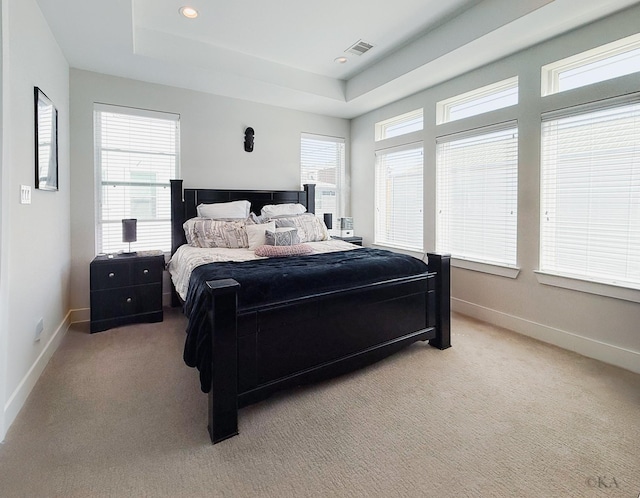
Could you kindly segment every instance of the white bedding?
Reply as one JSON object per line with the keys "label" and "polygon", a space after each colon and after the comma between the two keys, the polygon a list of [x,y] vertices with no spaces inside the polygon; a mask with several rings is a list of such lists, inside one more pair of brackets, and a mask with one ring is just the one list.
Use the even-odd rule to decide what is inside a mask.
{"label": "white bedding", "polygon": [[[168,269],[177,292],[185,301],[191,273],[197,266],[214,262],[227,262],[231,261],[240,262],[266,258],[255,255],[254,251],[247,248],[203,248],[193,247],[185,244],[179,247],[168,263]],[[340,251],[357,249],[361,247],[335,238],[329,240],[305,243],[313,247],[313,254],[317,254]]]}

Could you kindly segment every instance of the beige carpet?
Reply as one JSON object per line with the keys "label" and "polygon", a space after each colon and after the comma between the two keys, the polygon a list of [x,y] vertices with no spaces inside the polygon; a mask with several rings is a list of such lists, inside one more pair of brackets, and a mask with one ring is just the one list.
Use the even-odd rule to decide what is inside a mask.
{"label": "beige carpet", "polygon": [[199,392],[197,373],[184,365],[181,358],[185,319],[172,309],[163,323],[130,326],[90,335],[86,324],[74,326],[51,361],[0,448],[0,497],[182,496],[243,497],[371,497],[514,497],[637,497],[640,493],[640,376],[464,317],[453,315],[453,348],[442,352],[421,343],[371,367],[327,382],[285,392],[240,411],[240,435],[212,447],[206,428],[207,396]]}

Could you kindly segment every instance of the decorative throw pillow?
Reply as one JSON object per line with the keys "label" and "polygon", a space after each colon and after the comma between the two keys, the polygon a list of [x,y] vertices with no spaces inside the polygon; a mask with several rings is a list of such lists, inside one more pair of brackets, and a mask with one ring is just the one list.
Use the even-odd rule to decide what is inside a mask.
{"label": "decorative throw pillow", "polygon": [[284,227],[292,227],[297,229],[298,231],[301,243],[320,241],[329,239],[328,231],[323,221],[311,213],[302,215],[283,218],[277,218],[275,221],[277,228]]}
{"label": "decorative throw pillow", "polygon": [[244,221],[223,221],[204,218],[193,218],[186,221],[183,225],[185,232],[186,239],[189,245],[204,248],[213,248],[217,247],[226,248],[244,248],[248,247],[248,239]]}
{"label": "decorative throw pillow", "polygon": [[300,240],[297,229],[289,227],[285,228],[276,228],[275,231],[267,230],[265,232],[265,244],[273,246],[291,246],[296,244],[300,244]]}
{"label": "decorative throw pillow", "polygon": [[266,244],[266,239],[265,232],[268,230],[272,232],[276,232],[275,223],[274,221],[267,223],[246,225],[246,229],[248,240],[248,246],[250,250],[255,250],[258,246]]}
{"label": "decorative throw pillow", "polygon": [[307,255],[312,253],[313,251],[312,247],[306,244],[295,244],[297,245],[285,246],[278,246],[266,245],[260,246],[255,249],[255,253],[257,256],[268,257],[281,257],[299,255]]}

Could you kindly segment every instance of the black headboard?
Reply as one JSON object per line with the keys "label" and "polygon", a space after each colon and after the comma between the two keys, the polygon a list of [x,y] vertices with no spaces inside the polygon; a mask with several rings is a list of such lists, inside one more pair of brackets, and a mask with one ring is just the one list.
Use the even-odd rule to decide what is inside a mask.
{"label": "black headboard", "polygon": [[308,212],[315,213],[315,184],[304,184],[304,190],[235,190],[213,189],[182,189],[183,180],[170,180],[171,184],[172,247],[172,255],[179,246],[186,243],[183,224],[187,220],[197,216],[196,207],[202,203],[206,204],[239,200],[248,200],[251,204],[251,211],[259,215],[263,206],[269,204],[299,203],[305,206]]}

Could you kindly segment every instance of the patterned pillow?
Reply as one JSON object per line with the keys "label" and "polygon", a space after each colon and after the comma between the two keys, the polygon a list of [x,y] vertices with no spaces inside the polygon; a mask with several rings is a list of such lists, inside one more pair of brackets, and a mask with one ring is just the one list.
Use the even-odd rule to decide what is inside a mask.
{"label": "patterned pillow", "polygon": [[257,256],[268,257],[281,257],[299,255],[307,255],[312,253],[313,251],[312,247],[306,244],[295,244],[297,245],[283,246],[262,245],[256,248],[255,253]]}
{"label": "patterned pillow", "polygon": [[296,244],[300,244],[300,240],[297,229],[288,227],[286,228],[276,228],[275,231],[267,230],[265,232],[265,245],[278,246],[291,246]]}
{"label": "patterned pillow", "polygon": [[225,248],[244,248],[248,247],[248,239],[244,221],[227,221],[215,220],[204,218],[193,218],[184,222],[183,226],[188,244],[195,247],[208,248],[220,247]]}
{"label": "patterned pillow", "polygon": [[329,239],[328,231],[324,222],[313,214],[309,213],[309,214],[283,218],[278,218],[275,220],[277,228],[284,227],[292,227],[297,229],[301,243],[320,241]]}

